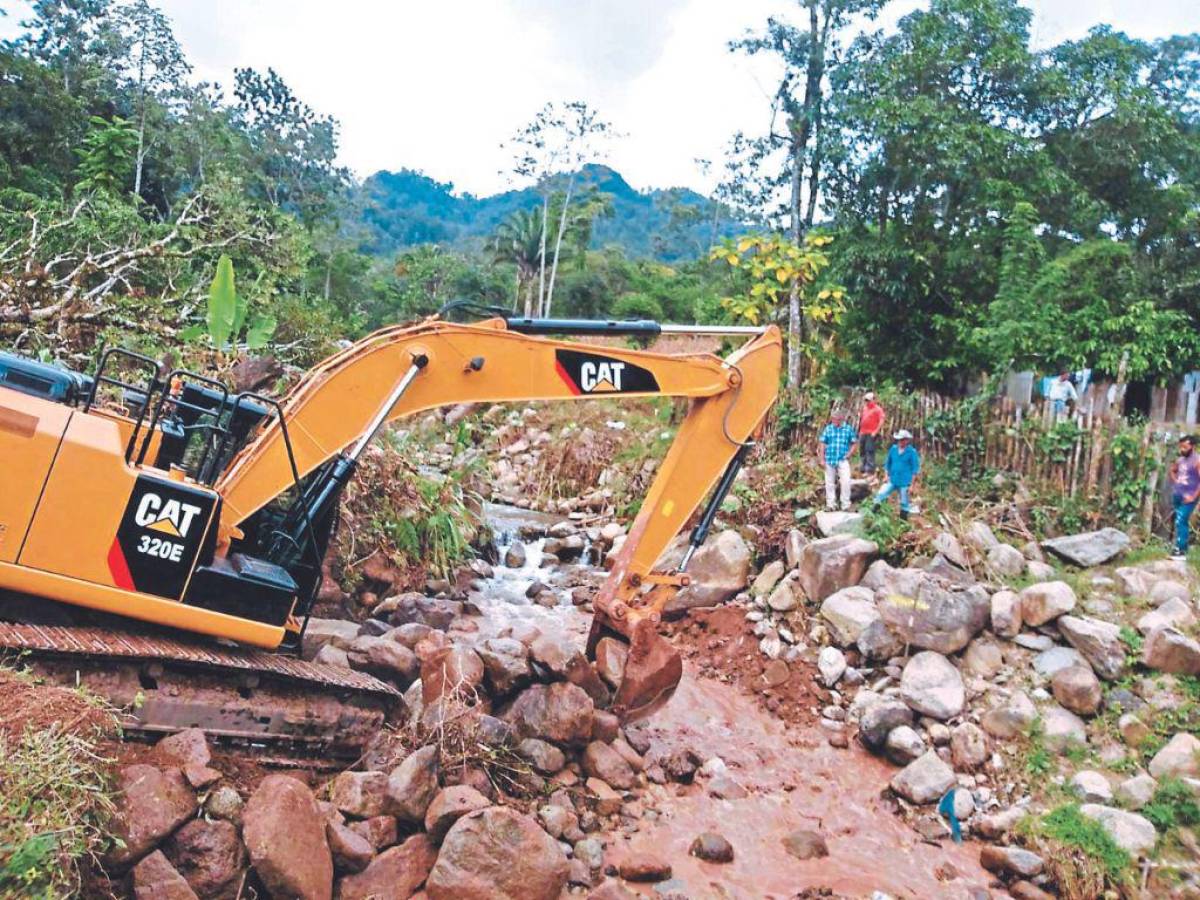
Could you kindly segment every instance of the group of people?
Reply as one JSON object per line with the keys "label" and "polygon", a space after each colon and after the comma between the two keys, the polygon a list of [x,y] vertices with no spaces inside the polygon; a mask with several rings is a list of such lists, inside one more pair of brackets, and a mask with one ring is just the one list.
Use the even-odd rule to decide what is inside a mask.
{"label": "group of people", "polygon": [[[857,427],[849,423],[846,409],[836,405],[831,411],[830,420],[819,436],[818,462],[825,468],[826,508],[848,510],[851,505],[851,458],[857,448],[860,454],[862,474],[870,479],[876,477],[876,454],[886,415],[873,392],[866,392]],[[894,442],[888,450],[883,468],[886,479],[875,497],[875,502],[885,502],[894,492],[899,494],[900,518],[907,518],[911,510],[911,489],[920,471],[920,454],[912,443],[912,433],[905,429],[901,429],[892,435]]]}
{"label": "group of people", "polygon": [[[886,415],[873,392],[866,392],[856,426],[850,423],[844,407],[836,406],[831,410],[830,420],[819,435],[818,463],[824,468],[827,509],[851,509],[851,458],[859,450],[862,474],[868,478],[876,477],[876,454]],[[1169,468],[1174,514],[1174,559],[1186,559],[1190,540],[1190,520],[1200,501],[1200,453],[1196,452],[1197,438],[1188,434],[1179,440],[1179,454]],[[884,502],[894,493],[899,495],[900,517],[907,519],[911,510],[911,492],[921,468],[920,454],[912,442],[913,436],[907,429],[896,431],[882,467],[886,479],[874,498],[875,502]],[[1059,397],[1051,396],[1051,400],[1066,402],[1073,399],[1064,386]],[[1060,377],[1057,383],[1073,389],[1067,377]]]}

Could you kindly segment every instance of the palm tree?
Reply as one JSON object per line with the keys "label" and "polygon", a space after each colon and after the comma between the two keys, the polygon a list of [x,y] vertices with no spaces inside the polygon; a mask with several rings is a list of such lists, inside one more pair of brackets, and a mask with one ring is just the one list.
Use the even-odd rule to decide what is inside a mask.
{"label": "palm tree", "polygon": [[523,306],[525,317],[534,316],[534,292],[542,257],[543,210],[538,208],[527,210],[518,210],[501,222],[487,245],[495,261],[514,264],[516,271],[516,303]]}

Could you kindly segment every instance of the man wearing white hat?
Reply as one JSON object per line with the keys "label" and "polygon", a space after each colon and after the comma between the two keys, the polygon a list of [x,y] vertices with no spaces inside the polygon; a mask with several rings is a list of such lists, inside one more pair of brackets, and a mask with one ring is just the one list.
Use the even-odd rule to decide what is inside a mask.
{"label": "man wearing white hat", "polygon": [[910,511],[910,489],[920,470],[920,456],[915,447],[911,445],[912,433],[905,429],[901,429],[893,435],[895,442],[889,449],[884,466],[888,481],[876,497],[877,502],[885,501],[893,492],[899,492],[900,515],[901,519],[907,519]]}

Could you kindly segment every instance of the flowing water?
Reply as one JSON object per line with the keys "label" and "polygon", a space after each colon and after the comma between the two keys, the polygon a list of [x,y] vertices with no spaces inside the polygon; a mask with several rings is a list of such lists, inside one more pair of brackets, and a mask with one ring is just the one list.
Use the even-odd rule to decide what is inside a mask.
{"label": "flowing water", "polygon": [[[693,749],[704,758],[718,757],[748,795],[738,800],[710,797],[702,779],[691,785],[652,786],[643,804],[658,814],[642,820],[637,833],[609,835],[608,862],[618,863],[629,854],[647,852],[670,861],[679,891],[693,898],[792,898],[807,888],[829,888],[839,895],[868,897],[877,889],[898,898],[967,898],[971,887],[986,887],[989,875],[978,865],[978,845],[928,842],[892,812],[880,795],[896,770],[856,747],[841,750],[830,747],[816,727],[788,727],[735,685],[696,676],[689,666],[673,699],[648,721],[655,745]],[[482,609],[481,631],[492,633],[532,626],[542,632],[563,630],[583,643],[591,617],[571,604],[565,583],[603,574],[576,566],[543,566],[542,539],[526,542],[526,563],[517,569],[499,565],[477,602]],[[524,527],[548,528],[562,518],[489,504],[488,513],[503,553]],[[707,863],[689,855],[691,841],[706,830],[721,833],[736,849],[730,864]],[[817,831],[828,841],[829,857],[802,861],[785,852],[781,840],[796,829]],[[549,585],[560,599],[552,609],[533,604],[524,594],[535,579]],[[629,886],[655,897],[653,886]]]}

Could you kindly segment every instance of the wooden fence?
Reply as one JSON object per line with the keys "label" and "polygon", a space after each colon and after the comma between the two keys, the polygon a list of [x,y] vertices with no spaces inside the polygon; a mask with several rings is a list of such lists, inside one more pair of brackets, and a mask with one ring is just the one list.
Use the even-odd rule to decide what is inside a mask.
{"label": "wooden fence", "polygon": [[[1006,397],[953,399],[935,394],[917,392],[881,400],[887,414],[880,453],[885,453],[895,430],[908,429],[925,459],[955,463],[963,473],[994,471],[1020,476],[1029,486],[1067,498],[1085,500],[1103,510],[1119,509],[1125,524],[1151,531],[1170,510],[1170,488],[1166,473],[1179,437],[1190,432],[1188,425],[1157,422],[1132,422],[1115,413],[1099,414],[1090,411],[1057,412],[1052,401],[1040,400],[1022,407]],[[793,438],[814,444],[828,419],[827,397],[815,409],[812,397],[802,395],[793,402],[794,418]],[[838,401],[854,423],[862,406],[861,394],[846,392]]]}

